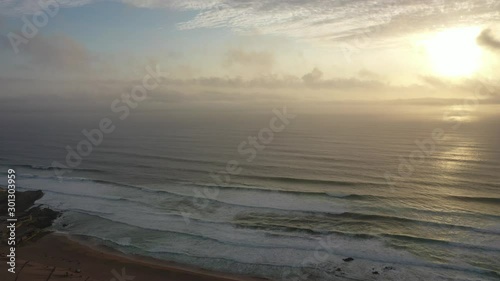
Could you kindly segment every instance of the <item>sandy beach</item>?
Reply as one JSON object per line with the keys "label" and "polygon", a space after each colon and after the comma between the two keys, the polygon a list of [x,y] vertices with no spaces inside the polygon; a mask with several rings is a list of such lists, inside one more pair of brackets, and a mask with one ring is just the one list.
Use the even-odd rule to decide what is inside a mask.
{"label": "sandy beach", "polygon": [[135,257],[126,257],[110,249],[93,247],[82,244],[62,234],[49,233],[35,241],[31,241],[17,249],[17,260],[16,275],[6,271],[7,249],[3,244],[1,250],[1,261],[0,280],[11,281],[83,280],[112,281],[140,281],[144,280],[153,281],[159,280],[186,281],[229,281],[233,280],[250,281],[265,280],[246,277],[221,274],[161,261],[149,258]]}

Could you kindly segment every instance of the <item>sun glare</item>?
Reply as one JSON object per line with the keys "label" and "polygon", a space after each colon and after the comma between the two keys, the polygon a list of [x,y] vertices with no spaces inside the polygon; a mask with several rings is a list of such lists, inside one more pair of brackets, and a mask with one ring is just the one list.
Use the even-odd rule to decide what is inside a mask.
{"label": "sun glare", "polygon": [[481,66],[482,49],[476,44],[476,39],[480,32],[480,28],[470,27],[468,28],[463,28],[451,29],[440,32],[423,41],[423,44],[433,69],[437,74],[445,76],[469,76],[475,73]]}

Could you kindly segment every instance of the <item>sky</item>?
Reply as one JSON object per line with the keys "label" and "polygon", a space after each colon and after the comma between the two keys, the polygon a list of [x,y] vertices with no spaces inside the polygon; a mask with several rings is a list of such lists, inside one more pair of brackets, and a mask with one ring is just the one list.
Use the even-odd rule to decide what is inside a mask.
{"label": "sky", "polygon": [[[353,101],[368,103],[372,101],[432,99],[436,103],[468,97],[479,83],[485,83],[494,88],[500,84],[500,2],[495,0],[404,0],[400,1],[378,0],[263,0],[177,0],[57,0],[0,0],[0,105],[0,109],[11,110],[13,105],[52,109],[107,105],[122,92],[130,88],[146,74],[145,65],[158,65],[168,76],[147,99],[152,108],[194,106],[221,107],[246,104],[288,103],[309,105]],[[486,103],[499,103],[498,95],[492,95]],[[34,33],[28,29],[38,22]]]}

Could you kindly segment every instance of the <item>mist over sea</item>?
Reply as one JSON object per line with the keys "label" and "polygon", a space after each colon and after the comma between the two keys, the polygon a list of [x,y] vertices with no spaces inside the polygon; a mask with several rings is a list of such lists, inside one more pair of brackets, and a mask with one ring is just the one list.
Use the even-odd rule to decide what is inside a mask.
{"label": "mist over sea", "polygon": [[[270,110],[262,113],[212,112],[146,117],[139,114],[122,123],[85,157],[77,167],[59,177],[51,167],[54,160],[64,164],[67,153],[66,146],[74,147],[84,138],[80,130],[96,128],[101,114],[81,119],[78,114],[48,115],[35,119],[20,115],[0,121],[5,131],[0,137],[0,165],[4,175],[9,167],[17,170],[19,188],[44,190],[45,196],[38,202],[64,212],[52,228],[58,231],[78,236],[94,243],[105,244],[126,253],[139,254],[220,271],[254,275],[282,280],[332,280],[336,275],[362,280],[500,280],[500,128],[497,116],[481,118],[463,116],[442,120],[441,115],[386,113],[298,114],[283,131],[275,133],[271,141],[249,161],[250,153],[242,154],[238,147],[251,136],[258,136],[260,130],[267,127],[274,115]],[[239,173],[220,184],[210,175],[227,169],[228,163],[238,163]],[[346,257],[353,257],[353,262],[343,262]],[[373,275],[374,269],[384,276]]]}

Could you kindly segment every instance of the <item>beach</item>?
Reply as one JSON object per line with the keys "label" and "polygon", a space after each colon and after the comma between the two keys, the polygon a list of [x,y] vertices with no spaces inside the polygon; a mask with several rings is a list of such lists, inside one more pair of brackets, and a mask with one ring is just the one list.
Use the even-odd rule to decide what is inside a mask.
{"label": "beach", "polygon": [[2,245],[1,252],[2,269],[0,273],[0,279],[7,281],[13,280],[22,281],[69,280],[96,280],[101,281],[114,280],[147,280],[154,281],[158,280],[199,281],[250,281],[265,280],[216,273],[148,258],[134,257],[127,257],[109,249],[86,246],[64,235],[52,233],[48,233],[35,241],[18,248],[17,253],[17,262],[16,275],[5,271],[6,247]]}

